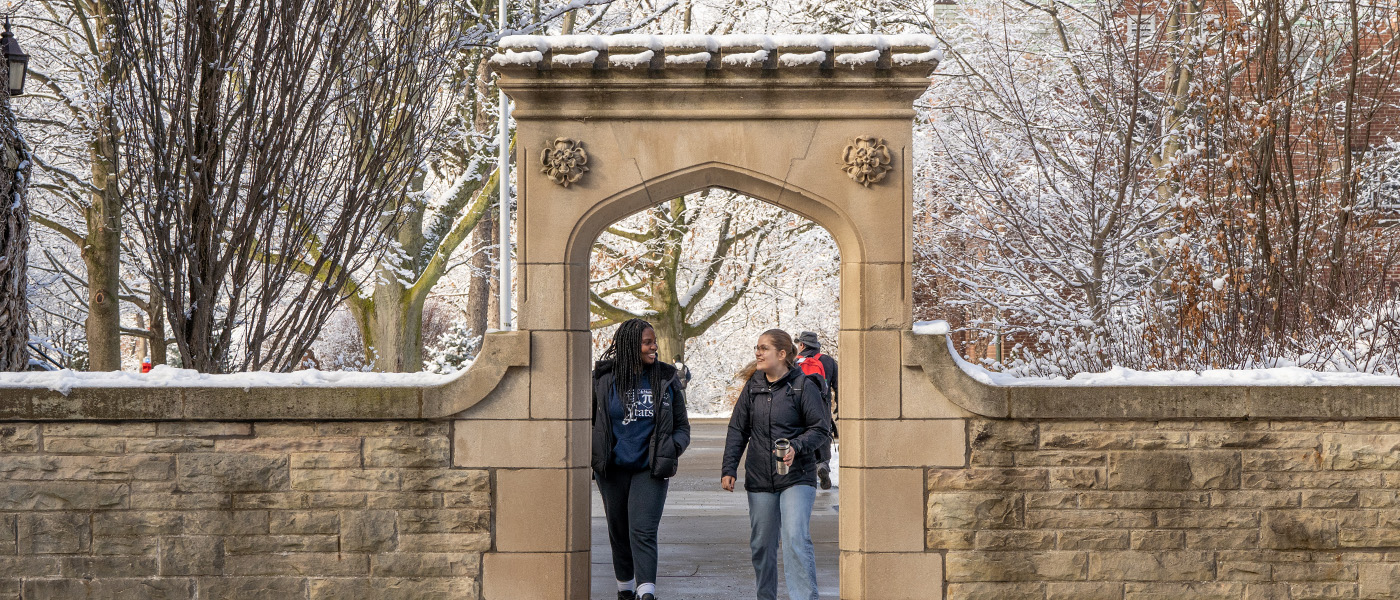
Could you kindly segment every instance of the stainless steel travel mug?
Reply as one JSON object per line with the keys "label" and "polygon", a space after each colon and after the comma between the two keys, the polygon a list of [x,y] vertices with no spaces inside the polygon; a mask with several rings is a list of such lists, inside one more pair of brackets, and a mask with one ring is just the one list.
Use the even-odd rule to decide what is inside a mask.
{"label": "stainless steel travel mug", "polygon": [[773,451],[776,459],[776,474],[783,475],[787,474],[789,470],[789,466],[784,462],[784,458],[791,448],[791,443],[787,438],[782,438],[775,441],[774,447]]}

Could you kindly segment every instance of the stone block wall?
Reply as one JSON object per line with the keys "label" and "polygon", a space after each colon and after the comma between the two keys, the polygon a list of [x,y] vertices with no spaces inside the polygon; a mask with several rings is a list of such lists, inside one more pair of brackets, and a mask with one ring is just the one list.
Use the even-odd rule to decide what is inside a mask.
{"label": "stone block wall", "polygon": [[452,423],[423,421],[237,422],[0,422],[0,600],[112,598],[183,600],[246,599],[479,599],[482,554],[492,548],[492,476],[487,470],[453,468],[451,457]]}
{"label": "stone block wall", "polygon": [[926,547],[944,554],[946,597],[952,600],[995,599],[1171,599],[1400,599],[1400,421],[1216,420],[1013,420],[969,418],[967,467],[927,469]]}

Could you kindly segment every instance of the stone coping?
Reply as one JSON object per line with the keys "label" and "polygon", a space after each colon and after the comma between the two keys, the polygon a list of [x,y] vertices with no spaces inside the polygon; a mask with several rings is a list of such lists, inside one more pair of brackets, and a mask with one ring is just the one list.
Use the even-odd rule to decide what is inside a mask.
{"label": "stone coping", "polygon": [[995,386],[978,381],[960,368],[947,335],[918,334],[907,330],[903,332],[902,357],[904,366],[918,367],[949,401],[972,413],[992,418],[1085,420],[1108,419],[1155,420],[1194,419],[1284,419],[1329,420],[1400,419],[1400,386],[1081,386]]}
{"label": "stone coping", "polygon": [[510,36],[502,38],[487,67],[499,76],[499,86],[517,102],[512,114],[517,121],[658,121],[807,120],[907,120],[915,118],[914,101],[928,89],[931,75],[943,57],[935,38],[925,35],[785,35],[683,36],[623,35],[619,36]]}
{"label": "stone coping", "polygon": [[931,73],[943,56],[936,39],[930,35],[872,35],[630,35],[508,36],[501,39],[489,65],[495,70],[516,71],[526,70],[636,73],[644,77],[660,71],[701,74],[720,71],[752,72],[777,70],[830,75],[845,72],[896,71]]}
{"label": "stone coping", "polygon": [[527,367],[530,361],[530,331],[486,333],[478,358],[463,375],[447,383],[431,386],[361,387],[257,387],[248,389],[223,387],[75,387],[66,394],[43,388],[0,388],[0,421],[95,420],[372,420],[447,418],[475,405],[496,388],[510,367]]}

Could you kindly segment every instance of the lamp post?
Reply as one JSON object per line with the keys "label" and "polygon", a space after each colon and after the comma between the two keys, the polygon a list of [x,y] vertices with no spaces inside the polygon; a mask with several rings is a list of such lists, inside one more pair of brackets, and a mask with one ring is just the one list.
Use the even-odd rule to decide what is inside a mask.
{"label": "lamp post", "polygon": [[9,73],[9,91],[11,96],[23,96],[29,56],[23,52],[12,32],[10,20],[7,15],[4,24],[4,29],[0,36],[0,46],[3,50]]}
{"label": "lamp post", "polygon": [[[501,330],[513,330],[512,315],[512,269],[510,236],[511,232],[511,221],[510,206],[511,194],[509,174],[510,170],[510,136],[509,129],[510,111],[509,98],[502,89],[499,93],[499,183],[500,217],[498,221],[500,243],[499,280],[499,322]],[[504,32],[508,22],[507,16],[508,0],[498,0],[498,30]]]}

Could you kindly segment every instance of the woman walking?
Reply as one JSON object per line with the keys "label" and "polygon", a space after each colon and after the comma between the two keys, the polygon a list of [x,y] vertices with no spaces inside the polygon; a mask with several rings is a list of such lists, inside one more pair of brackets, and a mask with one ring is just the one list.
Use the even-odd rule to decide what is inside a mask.
{"label": "woman walking", "polygon": [[777,549],[781,540],[787,592],[790,600],[817,600],[816,561],[809,529],[817,482],[815,450],[829,443],[830,422],[818,382],[811,380],[796,365],[797,352],[788,333],[774,328],[761,334],[755,349],[755,362],[742,373],[745,383],[731,417],[723,460],[721,487],[733,492],[739,460],[746,450],[744,487],[747,492],[751,525],[751,550],[759,600],[775,600],[777,592]]}
{"label": "woman walking", "polygon": [[669,478],[677,473],[678,459],[690,442],[690,430],[682,389],[673,366],[657,360],[658,347],[653,327],[642,319],[631,319],[621,324],[593,372],[593,426],[591,467],[602,498],[620,600],[656,600],[658,529],[667,493]]}

